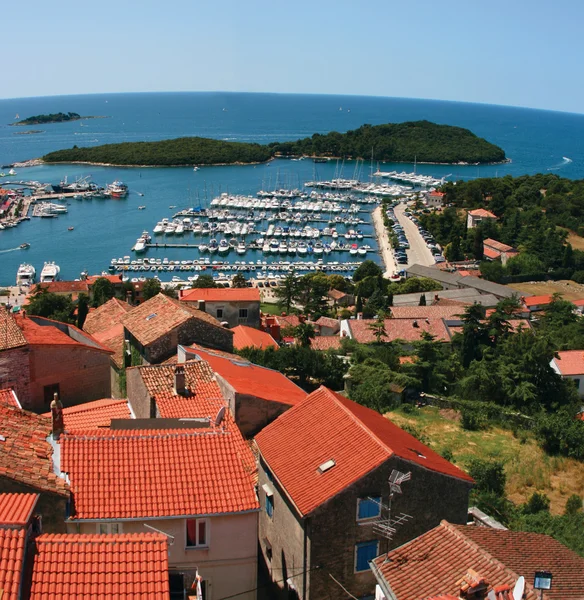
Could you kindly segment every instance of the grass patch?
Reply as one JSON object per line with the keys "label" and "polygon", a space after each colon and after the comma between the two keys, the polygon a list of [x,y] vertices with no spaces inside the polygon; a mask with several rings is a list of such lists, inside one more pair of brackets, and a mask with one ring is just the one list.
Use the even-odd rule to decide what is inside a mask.
{"label": "grass patch", "polygon": [[282,311],[282,310],[277,304],[269,303],[261,303],[260,305],[260,309],[264,314],[277,315],[281,315]]}
{"label": "grass patch", "polygon": [[511,431],[497,427],[493,427],[486,431],[466,431],[462,429],[453,410],[444,411],[434,407],[425,407],[408,414],[399,409],[390,412],[385,415],[398,425],[408,424],[417,428],[429,441],[429,446],[441,455],[446,450],[450,452],[456,465],[466,471],[472,458],[493,458],[504,462],[507,477],[506,494],[514,503],[524,503],[536,490],[550,496],[552,514],[563,514],[566,501],[571,494],[584,495],[584,463],[568,458],[547,456],[537,444],[531,433],[514,436]]}
{"label": "grass patch", "polygon": [[556,281],[529,282],[508,284],[509,287],[520,292],[536,295],[551,295],[557,292],[561,294],[565,300],[572,301],[584,298],[584,286],[569,280],[560,280]]}

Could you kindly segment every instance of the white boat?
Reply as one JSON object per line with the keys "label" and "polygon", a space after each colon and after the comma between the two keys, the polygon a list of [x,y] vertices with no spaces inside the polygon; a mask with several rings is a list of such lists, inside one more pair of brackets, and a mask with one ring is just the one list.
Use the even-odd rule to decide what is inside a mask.
{"label": "white boat", "polygon": [[228,253],[229,253],[230,247],[228,243],[225,239],[222,239],[219,243],[218,251],[219,253],[224,255]]}
{"label": "white boat", "polygon": [[35,268],[31,264],[24,263],[19,266],[17,273],[16,280],[16,285],[30,285],[34,283],[36,276],[36,272]]}
{"label": "white boat", "polygon": [[153,233],[156,234],[160,234],[164,233],[167,221],[159,221],[155,227],[154,226]]}
{"label": "white boat", "polygon": [[322,255],[324,250],[323,245],[321,242],[318,242],[314,244],[313,250],[315,255]]}
{"label": "white boat", "polygon": [[60,267],[54,262],[45,262],[40,276],[40,283],[49,283],[57,281],[60,271]]}
{"label": "white boat", "polygon": [[10,176],[14,176],[17,175],[17,172],[12,168],[8,171],[8,175]]}
{"label": "white boat", "polygon": [[238,254],[242,255],[246,253],[246,246],[244,242],[242,241],[240,241],[237,246],[237,248],[236,250]]}
{"label": "white boat", "polygon": [[298,243],[297,249],[297,253],[302,256],[306,255],[307,253],[307,246],[305,242],[302,241]]}
{"label": "white boat", "polygon": [[218,250],[218,244],[216,239],[211,239],[209,244],[208,249],[210,253],[216,253]]}
{"label": "white boat", "polygon": [[184,231],[184,224],[180,222],[177,225],[176,223],[175,234],[178,235],[183,235]]}
{"label": "white boat", "polygon": [[204,253],[208,251],[209,249],[209,248],[206,244],[202,244],[198,246],[198,249],[200,253]]}
{"label": "white boat", "polygon": [[357,244],[352,244],[350,249],[349,252],[350,255],[357,255],[358,251],[358,249]]}

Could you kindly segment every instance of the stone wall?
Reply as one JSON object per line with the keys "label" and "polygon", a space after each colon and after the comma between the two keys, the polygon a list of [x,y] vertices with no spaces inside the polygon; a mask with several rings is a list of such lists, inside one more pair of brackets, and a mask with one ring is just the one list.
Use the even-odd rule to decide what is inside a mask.
{"label": "stone wall", "polygon": [[18,398],[23,408],[27,408],[31,407],[30,384],[29,349],[27,345],[26,347],[16,348],[0,352],[0,389],[12,387],[15,391]]}
{"label": "stone wall", "polygon": [[[137,419],[151,418],[151,398],[147,388],[142,379],[140,368],[135,367],[126,369],[126,384],[128,401]],[[158,411],[156,408],[156,417],[158,417]]]}
{"label": "stone wall", "polygon": [[[256,328],[260,327],[260,303],[256,301],[222,302],[211,302],[207,301],[205,304],[205,312],[216,318],[221,322],[226,321],[231,328],[241,324]],[[247,320],[240,319],[239,312],[240,308],[247,310]],[[222,317],[216,316],[219,308],[222,312]],[[194,303],[196,309],[196,303]]]}

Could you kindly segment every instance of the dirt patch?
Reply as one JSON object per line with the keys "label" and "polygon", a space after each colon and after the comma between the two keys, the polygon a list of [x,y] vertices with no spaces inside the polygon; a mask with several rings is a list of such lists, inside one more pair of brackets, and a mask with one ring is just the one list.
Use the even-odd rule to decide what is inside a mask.
{"label": "dirt patch", "polygon": [[450,421],[459,422],[461,419],[461,415],[459,411],[452,409],[440,409],[439,412],[440,416]]}
{"label": "dirt patch", "polygon": [[572,301],[584,298],[584,285],[578,284],[570,280],[560,280],[558,281],[534,282],[529,282],[509,284],[508,287],[524,293],[535,295],[551,295],[558,292],[566,300]]}

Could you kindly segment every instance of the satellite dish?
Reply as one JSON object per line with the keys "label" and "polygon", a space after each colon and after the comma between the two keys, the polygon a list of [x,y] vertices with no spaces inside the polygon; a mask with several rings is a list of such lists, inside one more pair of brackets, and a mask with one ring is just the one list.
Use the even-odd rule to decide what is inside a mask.
{"label": "satellite dish", "polygon": [[221,407],[218,412],[215,419],[215,426],[219,426],[223,420],[225,413],[225,407]]}
{"label": "satellite dish", "polygon": [[497,600],[495,593],[492,589],[488,594],[487,597],[488,600]]}
{"label": "satellite dish", "polygon": [[524,592],[525,586],[525,580],[523,576],[520,576],[515,585],[513,592],[513,600],[522,600]]}

